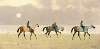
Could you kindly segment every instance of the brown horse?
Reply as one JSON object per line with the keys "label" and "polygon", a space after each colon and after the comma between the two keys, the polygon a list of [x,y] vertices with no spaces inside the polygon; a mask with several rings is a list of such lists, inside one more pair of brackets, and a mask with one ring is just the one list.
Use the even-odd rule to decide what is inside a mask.
{"label": "brown horse", "polygon": [[35,27],[39,27],[39,25],[37,23],[34,28],[34,29],[30,27],[28,29],[27,26],[20,26],[17,31],[19,34],[18,35],[18,39],[21,33],[23,33],[25,40],[26,38],[25,33],[28,32],[30,32],[30,41],[31,39],[32,34],[34,34],[37,40],[36,34],[34,32]]}

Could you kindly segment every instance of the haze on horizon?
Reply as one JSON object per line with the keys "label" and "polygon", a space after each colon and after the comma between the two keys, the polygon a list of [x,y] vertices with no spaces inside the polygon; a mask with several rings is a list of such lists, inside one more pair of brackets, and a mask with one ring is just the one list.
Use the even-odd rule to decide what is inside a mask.
{"label": "haze on horizon", "polygon": [[32,24],[37,24],[35,23],[44,24],[52,24],[53,22],[57,22],[59,24],[67,24],[72,25],[76,24],[75,25],[80,23],[80,19],[81,20],[83,19],[86,24],[91,24],[100,25],[100,13],[99,15],[100,11],[100,0],[0,0],[0,25],[15,25],[24,24],[29,20],[30,20]]}

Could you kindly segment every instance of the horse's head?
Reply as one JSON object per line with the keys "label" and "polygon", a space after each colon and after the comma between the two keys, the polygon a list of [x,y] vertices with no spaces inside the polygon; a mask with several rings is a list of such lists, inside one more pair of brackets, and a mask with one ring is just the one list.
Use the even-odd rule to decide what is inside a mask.
{"label": "horse's head", "polygon": [[64,27],[61,27],[61,31],[64,31]]}
{"label": "horse's head", "polygon": [[37,27],[39,27],[39,24],[36,24]]}
{"label": "horse's head", "polygon": [[90,26],[94,29],[97,28],[93,25]]}

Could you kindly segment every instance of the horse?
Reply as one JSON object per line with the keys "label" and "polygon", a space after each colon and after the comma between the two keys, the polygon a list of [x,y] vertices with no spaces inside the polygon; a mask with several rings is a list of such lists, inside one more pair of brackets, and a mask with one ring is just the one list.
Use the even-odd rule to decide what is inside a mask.
{"label": "horse", "polygon": [[31,27],[27,28],[27,26],[20,26],[17,31],[18,35],[18,39],[21,33],[23,33],[25,39],[26,39],[25,34],[26,32],[30,32],[30,41],[31,39],[32,34],[34,34],[37,40],[36,34],[34,32],[35,27],[39,27],[39,25],[37,23],[34,28],[34,29]]}
{"label": "horse", "polygon": [[72,27],[71,32],[72,33],[74,29],[74,33],[72,39],[72,41],[74,37],[77,32],[78,32],[78,36],[80,39],[81,40],[80,36],[80,32],[84,32],[84,41],[85,39],[86,33],[89,37],[90,40],[90,35],[88,31],[88,30],[93,28],[94,30],[95,28],[95,26],[91,25],[89,26],[84,26],[84,31],[82,27],[78,26],[76,26]]}
{"label": "horse", "polygon": [[55,31],[57,36],[58,36],[58,33],[62,34],[61,33],[60,31],[64,31],[64,27],[56,27],[56,29],[51,26],[47,26],[43,28],[43,33],[45,29],[46,31],[46,33],[45,34],[49,36],[51,31]]}

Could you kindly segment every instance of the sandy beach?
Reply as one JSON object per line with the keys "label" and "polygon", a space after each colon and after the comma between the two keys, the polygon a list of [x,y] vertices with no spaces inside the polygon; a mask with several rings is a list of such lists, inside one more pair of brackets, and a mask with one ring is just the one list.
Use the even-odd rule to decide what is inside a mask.
{"label": "sandy beach", "polygon": [[20,36],[20,38],[17,38],[17,33],[15,34],[8,34],[10,33],[6,34],[7,33],[3,34],[0,34],[0,49],[100,49],[100,43],[99,45],[100,41],[99,43],[100,39],[99,37],[100,37],[99,33],[98,35],[95,34],[91,35],[91,39],[92,40],[88,39],[88,35],[85,41],[83,38],[83,35],[81,35],[82,40],[79,40],[79,38],[77,38],[77,34],[74,40],[71,39],[72,35],[70,34],[71,35],[64,34],[60,35],[58,39],[56,35],[51,35],[51,39],[49,36],[48,39],[45,35],[41,34],[43,35],[37,35],[37,39],[38,37],[37,41],[34,36],[32,36],[32,40],[29,39],[29,34],[26,35],[27,39],[24,39],[23,35]]}

